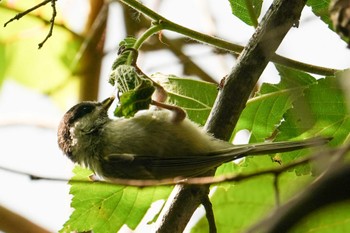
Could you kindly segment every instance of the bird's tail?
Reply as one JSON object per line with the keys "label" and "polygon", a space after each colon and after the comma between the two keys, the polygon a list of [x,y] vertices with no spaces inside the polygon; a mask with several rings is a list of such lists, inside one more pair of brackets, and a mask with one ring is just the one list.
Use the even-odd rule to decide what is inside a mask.
{"label": "bird's tail", "polygon": [[283,152],[287,152],[301,149],[323,145],[329,142],[332,138],[316,137],[315,138],[311,138],[303,140],[297,141],[289,141],[275,142],[267,143],[251,144],[252,148],[249,154],[253,155],[262,154],[276,153]]}
{"label": "bird's tail", "polygon": [[293,141],[271,142],[258,143],[254,144],[236,145],[230,148],[224,149],[220,151],[221,155],[228,157],[232,157],[228,160],[236,159],[244,157],[248,155],[258,155],[278,153],[288,152],[305,148],[313,147],[323,145],[329,142],[333,138],[315,137],[314,138],[304,139],[306,140]]}

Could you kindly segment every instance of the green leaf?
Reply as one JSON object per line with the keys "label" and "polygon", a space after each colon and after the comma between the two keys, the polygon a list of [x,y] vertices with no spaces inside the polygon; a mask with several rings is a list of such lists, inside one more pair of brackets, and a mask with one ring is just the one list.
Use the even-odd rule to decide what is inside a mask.
{"label": "green leaf", "polygon": [[297,137],[300,135],[304,136],[315,135],[333,136],[332,145],[340,145],[346,140],[349,135],[349,130],[350,124],[349,115],[342,90],[338,83],[336,78],[332,77],[328,77],[319,80],[305,91],[303,96],[298,99],[294,104],[294,108],[291,108],[284,116],[285,121],[280,125],[279,130],[282,133],[277,137],[281,139]]}
{"label": "green leaf", "polygon": [[251,142],[264,142],[265,140],[273,135],[276,129],[283,119],[284,113],[293,106],[294,101],[302,95],[303,91],[317,81],[314,78],[306,73],[281,66],[276,66],[281,76],[281,82],[277,84],[273,84],[263,83],[260,91],[256,96],[249,100],[244,110],[241,115],[236,127],[233,136],[240,130],[246,129],[251,132]]}
{"label": "green leaf", "polygon": [[[349,137],[350,119],[343,93],[337,82],[337,79],[333,77],[326,77],[328,78],[321,79],[304,91],[304,95],[293,103],[293,108],[289,109],[284,116],[284,120],[278,129],[279,133],[277,136],[277,140],[285,140],[289,138],[305,138],[316,135],[328,136],[333,138],[330,144],[334,146],[342,144],[347,141]],[[287,163],[296,159],[304,155],[306,150],[292,152],[284,153],[280,158],[282,163]],[[310,168],[305,166],[295,170],[299,174],[304,174],[310,172]]]}
{"label": "green leaf", "polygon": [[[116,70],[118,66],[123,65],[125,65],[127,62],[128,57],[131,52],[132,51],[125,51],[125,49],[129,49],[132,48],[136,41],[136,38],[132,37],[127,37],[119,43],[119,55],[114,62],[112,66],[112,72]],[[115,85],[113,76],[111,76],[109,80],[109,83],[114,86]]]}
{"label": "green leaf", "polygon": [[74,182],[73,180],[84,180],[89,181],[88,176],[92,174],[91,171],[77,166],[74,170],[75,175],[70,182],[71,186],[70,192],[73,196],[71,204],[74,210],[69,219],[64,225],[60,232],[69,232],[76,231],[80,232],[92,230],[96,233],[115,233],[126,223],[131,229],[135,229],[153,202],[157,200],[167,198],[171,190],[171,187],[165,187],[161,186],[155,187],[140,188],[102,183],[95,182],[85,183]]}
{"label": "green leaf", "polygon": [[137,112],[141,110],[148,109],[150,104],[151,104],[151,97],[155,89],[152,85],[148,85],[144,82],[142,82],[135,90],[129,91],[124,93],[120,96],[119,103],[117,107],[114,112],[114,115],[118,117],[122,117],[123,116],[127,118],[130,117],[134,116]]}
{"label": "green leaf", "polygon": [[263,0],[229,0],[231,7],[232,13],[237,17],[247,24],[252,26],[256,25],[258,17],[260,16],[262,4]]}
{"label": "green leaf", "polygon": [[216,85],[211,83],[187,78],[182,78],[171,75],[168,76],[160,74],[155,74],[151,77],[158,82],[164,87],[168,94],[168,103],[176,105],[184,109],[191,120],[201,125],[204,125],[208,117],[212,107],[215,101],[218,91]]}

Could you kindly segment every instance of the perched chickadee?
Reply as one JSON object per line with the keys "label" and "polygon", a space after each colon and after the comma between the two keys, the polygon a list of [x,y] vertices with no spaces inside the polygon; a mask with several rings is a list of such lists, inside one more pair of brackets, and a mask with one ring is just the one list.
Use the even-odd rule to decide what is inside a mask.
{"label": "perched chickadee", "polygon": [[110,119],[106,113],[115,98],[111,97],[101,102],[82,102],[72,107],[64,116],[59,126],[58,133],[58,144],[62,151],[74,162],[89,168],[98,175],[108,179],[118,178],[137,179],[160,179],[180,177],[191,177],[201,175],[219,166],[223,163],[249,155],[274,153],[290,151],[323,144],[327,142],[327,139],[316,138],[302,141],[253,144],[237,146],[214,138],[188,119],[187,118],[179,122],[173,122],[172,112],[167,110],[153,110],[141,111],[131,118],[122,118]]}

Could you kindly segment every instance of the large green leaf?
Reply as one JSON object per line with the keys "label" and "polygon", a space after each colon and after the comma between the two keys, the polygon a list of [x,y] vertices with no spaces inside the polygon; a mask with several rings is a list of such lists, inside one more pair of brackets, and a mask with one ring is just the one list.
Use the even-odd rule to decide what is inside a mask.
{"label": "large green leaf", "polygon": [[299,96],[303,94],[303,91],[317,81],[311,76],[303,72],[281,66],[277,66],[279,72],[281,77],[281,82],[277,84],[273,84],[263,83],[260,92],[256,94],[256,96],[249,100],[246,107],[242,113],[235,129],[235,133],[241,130],[246,129],[251,132],[251,142],[262,142],[273,135],[277,127],[283,119],[283,115],[288,109],[292,108],[294,102]]}
{"label": "large green leaf", "polygon": [[232,13],[237,17],[247,24],[253,26],[257,20],[260,14],[263,0],[229,0],[231,7]]}
{"label": "large green leaf", "polygon": [[[333,137],[332,141],[329,143],[334,146],[340,145],[347,141],[349,137],[350,117],[346,107],[346,102],[342,90],[338,85],[336,78],[332,77],[329,77],[319,80],[308,88],[301,97],[294,102],[293,108],[289,109],[284,116],[284,120],[278,128],[279,132],[277,136],[277,140],[285,140],[289,138],[303,138],[318,135]],[[278,157],[282,163],[287,163],[296,159],[304,155],[305,150],[286,153]],[[295,170],[299,174],[310,173],[310,168],[307,166],[303,166]]]}
{"label": "large green leaf", "polygon": [[315,84],[311,85],[297,101],[295,101],[294,108],[291,108],[284,116],[285,121],[279,127],[280,134],[278,136],[279,139],[298,137],[300,135],[305,136],[318,134],[320,135],[331,136],[335,138],[331,141],[333,145],[339,145],[346,141],[349,135],[350,120],[342,88],[340,87],[336,78],[331,77],[318,80]]}
{"label": "large green leaf", "polygon": [[211,83],[187,78],[181,78],[171,75],[168,76],[159,74],[156,74],[151,77],[160,82],[160,84],[164,87],[168,94],[168,102],[183,108],[186,112],[189,118],[193,121],[201,125],[204,125],[208,117],[217,95],[218,91],[217,86]]}
{"label": "large green leaf", "polygon": [[[74,211],[60,232],[69,232],[76,231],[81,232],[91,230],[96,233],[112,233],[117,232],[126,223],[131,229],[135,229],[153,202],[157,200],[167,198],[172,188],[163,186],[142,188],[107,184],[93,182],[82,183],[71,181],[71,188],[70,192],[73,196],[71,205],[74,209]],[[72,180],[84,180],[89,181],[89,176],[92,172],[77,166],[74,170],[75,175]]]}

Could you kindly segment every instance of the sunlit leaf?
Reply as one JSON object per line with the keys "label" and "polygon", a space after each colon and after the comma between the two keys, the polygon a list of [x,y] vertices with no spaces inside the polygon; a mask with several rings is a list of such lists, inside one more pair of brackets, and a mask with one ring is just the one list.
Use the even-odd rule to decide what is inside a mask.
{"label": "sunlit leaf", "polygon": [[[345,142],[349,137],[350,117],[346,107],[346,103],[341,89],[338,85],[337,80],[333,77],[330,77],[321,79],[307,89],[302,96],[295,101],[292,108],[288,110],[284,116],[284,120],[278,129],[279,133],[277,136],[277,140],[285,140],[289,138],[305,138],[317,135],[332,137],[333,138],[329,145],[339,145]],[[284,153],[280,158],[282,163],[287,163],[296,159],[304,155],[305,150]],[[299,174],[310,173],[310,168],[306,166],[302,166],[295,170]]]}
{"label": "sunlit leaf", "polygon": [[[277,66],[281,77],[281,83],[275,84],[263,83],[260,92],[254,97],[248,101],[246,107],[242,113],[235,129],[235,133],[241,130],[246,129],[251,132],[251,142],[262,142],[271,137],[280,123],[282,122],[284,113],[293,106],[294,101],[301,96],[306,88],[307,88],[317,81],[311,76],[303,72],[287,68],[282,66]],[[288,140],[289,138],[284,139]]]}
{"label": "sunlit leaf", "polygon": [[285,121],[281,125],[278,130],[282,133],[277,138],[282,139],[296,137],[302,134],[304,136],[316,134],[335,137],[332,141],[332,145],[338,145],[344,142],[348,138],[350,124],[349,115],[343,93],[337,81],[333,76],[318,80],[315,84],[311,85],[297,101],[295,101],[294,108],[291,108],[284,116]]}
{"label": "sunlit leaf", "polygon": [[[59,232],[85,231],[92,230],[96,233],[115,233],[126,223],[131,229],[135,229],[153,202],[157,200],[167,198],[172,188],[162,186],[156,187],[140,188],[125,186],[98,183],[94,182],[88,183],[79,183],[71,181],[71,188],[70,192],[73,196],[71,204],[74,210],[69,219],[64,225],[63,229]],[[77,166],[74,170],[75,175],[72,180],[84,180],[89,181],[88,177],[92,172]]]}
{"label": "sunlit leaf", "polygon": [[201,125],[204,125],[208,117],[215,100],[218,91],[217,86],[211,83],[187,78],[182,78],[171,75],[168,76],[160,74],[156,74],[152,76],[155,80],[159,80],[161,85],[163,86],[168,93],[168,102],[172,104],[176,105],[184,109],[191,120]]}

